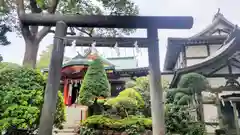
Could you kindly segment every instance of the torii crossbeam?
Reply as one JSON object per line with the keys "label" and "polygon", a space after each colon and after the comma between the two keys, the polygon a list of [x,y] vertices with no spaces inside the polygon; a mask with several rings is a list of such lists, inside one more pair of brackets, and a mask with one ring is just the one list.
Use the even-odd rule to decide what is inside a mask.
{"label": "torii crossbeam", "polygon": [[160,16],[112,16],[90,15],[72,15],[50,14],[20,14],[20,18],[21,22],[25,25],[50,26],[55,26],[57,21],[62,21],[66,23],[69,27],[88,27],[109,28],[147,28],[152,27],[160,29],[188,29],[192,28],[193,22],[193,18],[191,17],[186,17],[188,16],[183,17],[173,16],[175,17],[164,16],[158,17]]}
{"label": "torii crossbeam", "polygon": [[58,90],[60,83],[60,79],[61,67],[63,58],[64,50],[63,39],[56,37],[62,37],[66,36],[67,26],[76,27],[87,27],[110,28],[143,28],[147,29],[147,37],[149,41],[148,48],[149,61],[150,79],[150,88],[151,104],[152,122],[153,135],[165,135],[164,113],[163,92],[161,84],[161,77],[159,56],[158,33],[158,29],[188,29],[192,28],[193,22],[193,17],[167,17],[169,16],[161,17],[139,16],[92,16],[70,15],[65,15],[33,14],[20,14],[19,16],[20,20],[23,25],[51,26],[56,26],[56,29],[54,42],[54,46],[50,63],[48,80],[45,92],[44,103],[40,121],[39,135],[51,135],[52,133],[53,115],[56,109],[57,95]]}
{"label": "torii crossbeam", "polygon": [[152,41],[147,38],[136,38],[116,37],[118,38],[110,37],[86,37],[72,36],[68,36],[63,39],[67,39],[66,46],[71,46],[73,41],[75,40],[76,42],[76,46],[82,46],[80,47],[87,46],[89,47],[93,42],[96,42],[98,48],[99,47],[114,47],[115,44],[118,43],[118,47],[119,47],[129,48],[127,47],[133,48],[134,46],[134,44],[137,40],[138,47],[141,48],[147,48],[150,44],[151,46],[151,41],[152,43],[155,41]]}

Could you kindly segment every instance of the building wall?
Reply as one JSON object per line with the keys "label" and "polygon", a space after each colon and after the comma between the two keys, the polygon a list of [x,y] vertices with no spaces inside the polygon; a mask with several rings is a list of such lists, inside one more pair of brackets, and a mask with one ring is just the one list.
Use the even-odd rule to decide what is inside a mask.
{"label": "building wall", "polygon": [[210,55],[214,54],[222,45],[209,45],[209,47]]}
{"label": "building wall", "polygon": [[208,56],[208,50],[206,45],[198,45],[196,46],[187,46],[185,47],[186,53],[186,64],[187,66],[191,66],[199,63]]}
{"label": "building wall", "polygon": [[119,69],[130,69],[138,67],[138,62],[136,58],[134,57],[121,57],[119,58],[108,58],[109,61],[117,67],[114,68]]}
{"label": "building wall", "polygon": [[[217,107],[215,105],[211,104],[204,104],[204,114],[205,122],[218,122],[218,120]],[[207,78],[212,88],[217,88],[221,86],[224,86],[226,83],[226,79],[224,78],[220,78],[221,77],[217,78]],[[213,126],[207,125],[206,128],[208,133],[215,133],[213,132],[220,127],[217,126]],[[240,91],[224,91],[220,93],[219,94],[219,99],[222,95],[226,95],[234,93],[240,93]],[[202,92],[203,96],[209,96],[210,94],[206,92]],[[237,80],[240,81],[240,78]]]}
{"label": "building wall", "polygon": [[197,45],[195,46],[187,46],[185,47],[186,53],[186,57],[207,57],[208,55],[207,46],[205,45]]}
{"label": "building wall", "polygon": [[183,61],[184,57],[182,50],[179,54],[179,55],[174,68],[175,69],[183,68],[184,66],[184,65]]}
{"label": "building wall", "polygon": [[162,74],[162,80],[166,81],[170,83],[171,83],[171,82],[173,78],[174,74]]}

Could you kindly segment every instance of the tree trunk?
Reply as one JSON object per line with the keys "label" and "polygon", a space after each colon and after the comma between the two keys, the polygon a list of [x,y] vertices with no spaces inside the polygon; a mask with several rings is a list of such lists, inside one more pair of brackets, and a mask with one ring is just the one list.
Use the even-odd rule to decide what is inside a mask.
{"label": "tree trunk", "polygon": [[25,39],[25,52],[23,62],[23,66],[32,68],[36,68],[37,54],[38,54],[39,42],[38,42],[34,39]]}
{"label": "tree trunk", "polygon": [[203,104],[202,95],[203,94],[199,93],[197,95],[197,100],[198,102],[197,107],[198,105],[197,109],[198,115],[198,119],[203,125],[205,123],[204,116]]}

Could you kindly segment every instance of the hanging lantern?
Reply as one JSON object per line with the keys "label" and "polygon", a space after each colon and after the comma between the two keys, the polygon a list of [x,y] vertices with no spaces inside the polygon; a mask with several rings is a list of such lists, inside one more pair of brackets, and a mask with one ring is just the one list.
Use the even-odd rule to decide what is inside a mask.
{"label": "hanging lantern", "polygon": [[117,41],[114,46],[114,48],[117,54],[117,56],[120,56],[120,52]]}
{"label": "hanging lantern", "polygon": [[134,45],[137,55],[138,54],[140,53],[141,54],[140,48],[139,48],[137,40],[136,42],[135,40]]}
{"label": "hanging lantern", "polygon": [[76,40],[73,40],[72,44],[71,42],[71,47],[75,49],[76,47]]}
{"label": "hanging lantern", "polygon": [[96,42],[93,42],[91,45],[91,54],[95,54],[97,52],[96,47]]}
{"label": "hanging lantern", "polygon": [[73,57],[77,54],[76,47],[76,40],[73,40],[71,43],[71,47],[70,45],[71,49],[70,49],[72,53],[70,54],[74,55],[71,57]]}

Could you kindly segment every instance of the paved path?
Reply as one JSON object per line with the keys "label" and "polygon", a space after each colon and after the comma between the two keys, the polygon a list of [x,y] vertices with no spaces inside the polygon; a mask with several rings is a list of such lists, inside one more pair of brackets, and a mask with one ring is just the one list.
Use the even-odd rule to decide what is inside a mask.
{"label": "paved path", "polygon": [[57,130],[58,133],[55,135],[74,135],[77,133],[74,133],[79,125],[81,116],[80,117],[81,111],[81,109],[79,108],[75,108],[75,106],[70,106],[72,107],[66,107],[66,123],[64,124],[64,128],[61,130]]}

